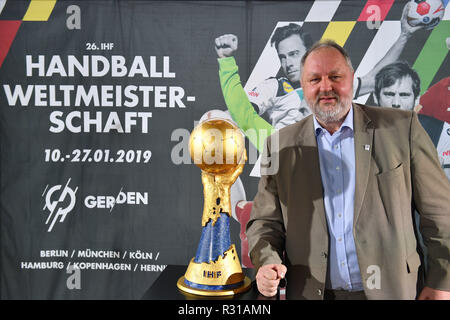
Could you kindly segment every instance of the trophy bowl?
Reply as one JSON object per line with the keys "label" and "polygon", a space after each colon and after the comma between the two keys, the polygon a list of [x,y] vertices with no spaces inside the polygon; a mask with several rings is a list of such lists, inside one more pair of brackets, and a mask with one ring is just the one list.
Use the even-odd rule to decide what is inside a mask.
{"label": "trophy bowl", "polygon": [[239,128],[230,121],[223,119],[211,119],[203,122],[196,126],[190,136],[189,145],[189,149],[191,157],[196,165],[202,170],[211,174],[224,174],[233,171],[242,160],[245,148],[244,138]]}

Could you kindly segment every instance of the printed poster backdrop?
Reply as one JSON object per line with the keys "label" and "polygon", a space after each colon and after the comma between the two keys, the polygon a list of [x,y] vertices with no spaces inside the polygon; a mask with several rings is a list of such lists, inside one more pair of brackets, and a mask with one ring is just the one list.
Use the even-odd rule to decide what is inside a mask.
{"label": "printed poster backdrop", "polygon": [[[186,265],[195,254],[200,236],[203,199],[200,170],[191,163],[188,148],[189,133],[200,118],[212,110],[227,110],[219,80],[215,38],[225,34],[234,34],[240,41],[234,56],[242,82],[250,98],[262,88],[259,84],[271,77],[279,80],[286,77],[276,50],[269,41],[275,29],[292,23],[300,25],[313,41],[325,38],[335,39],[349,52],[357,78],[369,74],[367,95],[355,95],[355,101],[374,105],[381,101],[373,93],[375,75],[370,73],[393,48],[398,51],[393,62],[402,61],[414,70],[420,80],[420,92],[412,98],[416,111],[432,118],[429,132],[447,177],[450,164],[449,81],[450,12],[446,1],[303,1],[299,2],[207,1],[20,1],[0,0],[1,216],[1,299],[139,299],[167,265]],[[247,140],[249,160],[241,176],[242,188],[233,201],[246,200],[250,203],[256,193],[258,178],[250,175],[258,156],[257,149]],[[231,221],[231,239],[241,253],[247,253],[241,224],[245,219],[242,203]],[[410,24],[432,20],[433,28],[420,27],[410,33],[405,44],[398,40],[402,32],[402,13],[408,2],[415,9],[407,12]],[[269,123],[274,124],[272,115],[255,104],[255,109]],[[391,88],[385,99],[400,90]],[[252,267],[243,256],[242,265]]]}

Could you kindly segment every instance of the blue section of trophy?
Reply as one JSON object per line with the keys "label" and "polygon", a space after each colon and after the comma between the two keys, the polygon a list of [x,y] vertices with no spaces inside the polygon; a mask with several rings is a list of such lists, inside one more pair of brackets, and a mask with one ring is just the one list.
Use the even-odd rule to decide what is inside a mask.
{"label": "blue section of trophy", "polygon": [[229,218],[228,214],[220,214],[220,216],[217,220],[214,226],[211,220],[202,228],[202,232],[199,245],[197,251],[194,261],[198,263],[215,261],[229,249],[231,245],[229,225],[230,225]]}

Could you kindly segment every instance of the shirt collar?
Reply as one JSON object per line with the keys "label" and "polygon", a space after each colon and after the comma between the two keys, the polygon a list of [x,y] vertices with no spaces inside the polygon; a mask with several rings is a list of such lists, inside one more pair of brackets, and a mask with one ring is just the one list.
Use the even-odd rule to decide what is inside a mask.
{"label": "shirt collar", "polygon": [[[344,128],[349,128],[352,132],[353,130],[353,107],[352,105],[341,126],[337,132],[341,131]],[[318,121],[317,120],[315,116],[313,116],[314,127],[316,136],[318,136],[322,131],[326,131],[326,129],[322,127]]]}

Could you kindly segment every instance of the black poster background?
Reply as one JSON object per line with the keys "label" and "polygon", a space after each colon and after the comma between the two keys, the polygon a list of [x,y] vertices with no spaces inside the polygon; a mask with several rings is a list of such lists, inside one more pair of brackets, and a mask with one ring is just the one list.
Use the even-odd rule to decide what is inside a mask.
{"label": "black poster background", "polygon": [[[278,21],[298,21],[304,19],[312,5],[312,1],[297,2],[129,1],[57,1],[48,21],[23,21],[0,70],[1,85],[93,85],[178,86],[184,89],[183,108],[154,108],[151,99],[149,108],[144,108],[141,102],[135,107],[72,106],[54,107],[34,106],[34,95],[27,106],[8,106],[4,90],[0,90],[1,153],[1,299],[139,299],[151,285],[166,264],[186,265],[195,254],[200,235],[203,198],[200,170],[192,164],[174,164],[171,157],[172,149],[181,142],[170,139],[176,129],[192,130],[195,122],[207,111],[213,109],[226,110],[219,83],[217,58],[213,39],[228,32],[237,35],[241,44],[236,59],[243,82],[248,78],[274,28]],[[45,56],[47,66],[52,57],[58,54],[66,67],[67,56],[100,55],[109,58],[113,55],[123,55],[129,68],[135,56],[142,56],[148,69],[150,56],[155,56],[157,72],[163,70],[163,56],[170,56],[170,71],[176,74],[175,78],[112,77],[110,73],[101,77],[83,77],[76,73],[74,77],[38,76],[36,69],[31,77],[26,77],[26,55],[31,55],[35,63],[40,55]],[[143,133],[139,122],[129,133],[70,132],[66,127],[61,133],[50,133],[50,114],[61,110],[65,115],[74,111],[101,111],[104,125],[109,113],[115,111],[123,118],[125,112],[153,112],[148,122],[148,133]],[[77,188],[75,205],[63,222],[56,222],[50,233],[45,223],[49,213],[44,195],[53,186],[62,185],[52,198],[55,202],[70,178],[70,189]],[[85,196],[116,196],[121,191],[148,193],[148,205],[117,204],[112,208],[86,208]],[[151,150],[152,156],[149,162],[96,162],[92,160],[94,150],[110,150],[110,157],[117,159],[117,150]],[[65,269],[74,263],[99,263],[128,264],[132,270],[94,270],[87,268],[80,271],[80,288],[68,289],[70,274]],[[29,1],[6,2],[1,19],[21,20]],[[249,200],[255,196],[258,179],[249,177],[253,165],[247,165],[241,177]],[[70,15],[65,10],[74,3],[81,11],[81,29],[69,30],[65,24]],[[91,161],[71,162],[73,150],[92,149]],[[359,1],[349,1],[338,13],[345,19],[345,13],[354,10],[357,18],[362,8]],[[27,263],[62,262],[63,268],[40,269],[27,268]],[[64,161],[46,161],[46,149],[60,149]],[[239,223],[232,219],[231,236],[233,243],[239,244]],[[317,23],[318,28],[307,27],[314,39],[318,39],[327,23]],[[397,1],[391,10],[398,20],[405,1]],[[103,43],[113,43],[112,50],[88,50],[94,42],[97,48]],[[350,44],[350,55],[358,60],[365,54]],[[69,257],[50,257],[52,250],[66,251]],[[62,208],[69,206],[69,196],[57,204]],[[196,97],[194,102],[187,101],[186,96]],[[107,256],[112,252],[118,253],[119,257]],[[419,37],[425,38],[429,33],[424,31]],[[442,74],[448,76],[448,65]]]}

